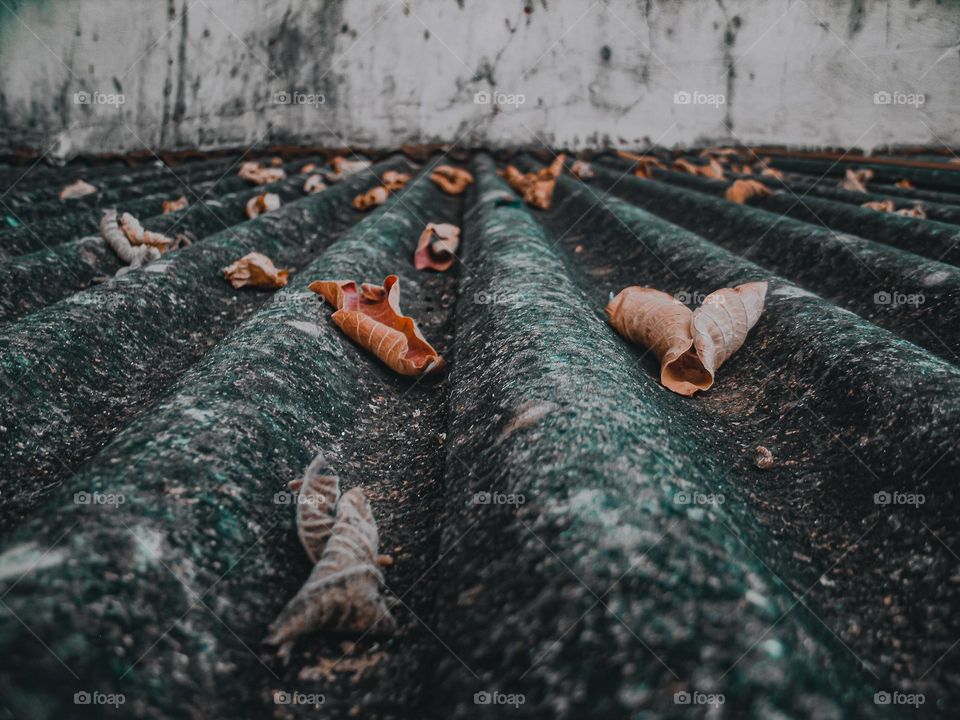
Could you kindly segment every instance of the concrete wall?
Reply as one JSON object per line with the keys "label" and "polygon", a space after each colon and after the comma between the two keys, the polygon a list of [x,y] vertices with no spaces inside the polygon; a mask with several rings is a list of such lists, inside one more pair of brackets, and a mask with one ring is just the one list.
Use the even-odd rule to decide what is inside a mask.
{"label": "concrete wall", "polygon": [[[688,144],[707,139],[816,145],[960,144],[960,4],[927,0],[769,0],[665,1],[661,0],[335,0],[308,2],[200,0],[75,0],[71,2],[5,0],[0,5],[0,150],[25,146],[62,152],[244,146],[259,142],[347,143],[381,147],[441,141],[472,145],[640,146],[647,143]],[[890,104],[875,103],[876,92],[892,92]],[[92,93],[90,105],[75,100],[78,92]],[[308,104],[283,103],[281,92]]]}

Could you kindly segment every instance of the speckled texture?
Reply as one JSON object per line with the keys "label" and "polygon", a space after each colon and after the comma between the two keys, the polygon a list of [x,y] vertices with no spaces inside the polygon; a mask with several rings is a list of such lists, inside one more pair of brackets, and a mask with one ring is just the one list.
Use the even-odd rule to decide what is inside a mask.
{"label": "speckled texture", "polygon": [[[829,229],[818,223],[806,223],[763,209],[731,203],[718,197],[659,182],[659,178],[719,194],[726,183],[672,173],[657,173],[658,181],[644,180],[598,165],[597,193],[610,189],[612,193],[772,270],[798,284],[919,345],[950,362],[960,362],[960,269],[884,244]],[[781,203],[798,202],[797,197],[784,190]]]}
{"label": "speckled texture", "polygon": [[956,171],[906,167],[898,167],[882,164],[872,164],[868,161],[864,162],[852,161],[837,162],[830,160],[779,157],[774,155],[769,162],[772,166],[785,171],[798,172],[819,177],[825,175],[832,177],[842,178],[848,168],[866,168],[874,171],[874,183],[891,184],[906,178],[917,188],[943,191],[956,194],[960,192],[960,177]]}
{"label": "speckled texture", "polygon": [[[0,262],[0,321],[7,321],[36,310],[116,273],[120,266],[119,261],[98,234],[58,244],[49,248]],[[154,214],[161,203],[155,199],[149,204],[151,215],[141,221],[147,230],[173,235],[189,231],[198,239],[246,221],[245,205],[249,199],[265,192],[277,193],[285,204],[305,197],[302,188],[306,177],[296,172],[292,177],[276,183],[224,194],[215,183],[191,200],[191,204],[183,210],[167,214]],[[84,220],[97,227],[103,210],[92,209],[83,214]],[[136,209],[128,209],[128,203],[120,203],[120,210],[137,215]]]}
{"label": "speckled texture", "polygon": [[[0,687],[8,704],[37,718],[69,716],[73,692],[80,687],[126,693],[122,714],[129,717],[265,717],[273,713],[311,709],[272,705],[272,690],[316,692],[295,673],[320,651],[332,661],[342,656],[335,640],[310,638],[288,671],[265,655],[257,661],[266,628],[310,571],[296,535],[293,506],[273,500],[321,449],[348,488],[360,481],[370,495],[380,526],[382,549],[398,557],[386,576],[389,585],[400,572],[403,586],[412,584],[432,563],[431,524],[416,517],[430,508],[442,466],[443,393],[432,379],[421,382],[395,376],[338,332],[321,298],[306,288],[313,279],[348,277],[373,280],[398,270],[402,278],[401,303],[414,315],[435,318],[436,290],[453,289],[457,277],[414,272],[411,256],[426,221],[458,221],[459,199],[443,196],[424,176],[348,232],[182,377],[163,400],[116,437],[81,474],[70,479],[0,550],[28,541],[51,544],[64,533],[57,550],[58,563],[5,588],[4,600],[80,678],[76,681],[10,613],[0,613]],[[420,689],[406,658],[420,631],[404,605],[394,611],[403,626],[402,655],[380,664],[369,702],[394,704]],[[334,717],[345,717],[364,695],[349,681],[319,686]],[[73,492],[123,493],[127,501],[118,507],[73,504]],[[444,350],[450,340],[433,321],[423,331]],[[336,189],[307,201],[322,206],[331,197],[347,202]],[[82,611],[63,614],[79,600]],[[8,649],[17,647],[15,664]]]}
{"label": "speckled texture", "polygon": [[[477,162],[477,205],[468,213],[465,229],[475,240],[464,260],[471,270],[458,302],[458,339],[452,391],[445,520],[434,630],[449,649],[438,648],[429,717],[505,717],[507,708],[474,704],[475,692],[524,693],[526,702],[510,717],[634,717],[644,709],[662,717],[680,716],[685,709],[674,704],[675,691],[724,692],[723,717],[768,716],[775,711],[835,718],[868,695],[863,676],[856,672],[841,646],[826,641],[798,615],[775,622],[792,602],[737,536],[765,542],[728,484],[716,481],[724,467],[684,410],[688,402],[663,390],[636,361],[636,354],[601,320],[598,304],[569,279],[562,257],[527,209],[499,205],[513,194],[483,158]],[[687,506],[675,502],[680,492],[727,495],[722,505]],[[522,506],[473,503],[478,491],[524,495]]]}
{"label": "speckled texture", "polygon": [[8,524],[20,516],[120,428],[148,406],[182,372],[207,351],[241,319],[270,296],[258,291],[237,292],[223,280],[221,269],[253,249],[270,256],[278,266],[298,266],[361,217],[348,205],[354,194],[372,184],[373,178],[365,172],[336,186],[332,191],[303,199],[233,229],[223,230],[165,260],[76,294],[0,328],[0,378],[6,402],[0,407],[0,454],[6,459],[0,474],[0,515]]}
{"label": "speckled texture", "polygon": [[[956,429],[960,424],[960,371],[911,344],[694,235],[591,187],[563,178],[554,199],[555,209],[543,216],[599,316],[609,292],[632,284],[652,286],[690,298],[753,279],[770,281],[766,309],[741,350],[721,368],[715,387],[681,404],[697,411],[692,440],[699,456],[713,443],[723,461],[722,478],[746,497],[744,509],[766,526],[773,540],[750,545],[770,570],[803,600],[804,611],[827,632],[836,633],[854,657],[864,660],[877,689],[926,692],[928,709],[952,707],[957,701],[958,663],[948,652],[960,632],[960,624],[951,609],[960,601],[953,550],[960,542],[955,516],[960,458]],[[924,493],[926,502],[918,507],[877,504],[874,492]],[[768,446],[775,458],[773,470],[759,471],[752,462],[756,445]],[[636,353],[653,382],[658,377],[658,363],[638,349]]]}

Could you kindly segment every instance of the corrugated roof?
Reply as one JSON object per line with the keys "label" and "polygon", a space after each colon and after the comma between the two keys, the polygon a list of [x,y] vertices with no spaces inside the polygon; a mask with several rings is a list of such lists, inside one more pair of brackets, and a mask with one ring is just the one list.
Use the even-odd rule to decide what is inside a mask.
{"label": "corrugated roof", "polygon": [[[252,188],[236,176],[236,157],[158,168],[103,167],[82,174],[101,191],[77,202],[55,199],[72,173],[31,177],[6,168],[0,267],[0,519],[0,704],[14,717],[63,717],[78,713],[74,693],[124,694],[118,714],[134,717],[264,717],[628,717],[645,711],[670,718],[722,695],[721,716],[882,717],[899,712],[874,693],[923,693],[927,709],[956,702],[959,531],[954,510],[960,419],[958,344],[960,172],[878,163],[866,194],[836,189],[839,160],[773,154],[767,162],[787,174],[761,178],[776,193],[736,205],[723,198],[736,173],[712,180],[660,169],[640,179],[629,160],[598,155],[593,180],[561,176],[548,211],[524,207],[483,152],[466,162],[476,179],[464,195],[449,196],[428,179],[440,156],[418,166],[398,155],[305,198],[299,159],[281,182]],[[400,629],[393,636],[308,634],[285,664],[261,644],[269,625],[311,572],[297,537],[287,486],[321,452],[346,486],[366,489],[379,524],[386,590]],[[687,399],[662,388],[656,358],[618,336],[603,316],[608,296],[630,285],[654,286],[694,306],[713,290],[753,280],[769,282],[766,309],[741,350],[724,365],[712,389]],[[400,276],[400,303],[449,364],[441,375],[411,379],[395,375],[342,335],[309,283],[320,278],[379,282],[392,273]],[[150,230],[193,235],[192,245],[116,278],[119,262],[95,232],[104,206],[132,210]],[[220,269],[252,250],[293,269],[289,285],[275,293],[232,289]],[[411,262],[418,238],[428,222],[462,226],[459,263],[448,273],[417,272]],[[365,215],[350,204],[390,168],[415,172],[408,186]],[[929,207],[926,221],[862,208],[860,203],[880,199]],[[245,202],[265,190],[281,195],[282,208],[248,222]],[[160,202],[184,194],[188,209],[162,216]],[[774,467],[761,471],[753,461],[757,446],[770,448]],[[537,169],[537,158],[514,158],[521,170]]]}

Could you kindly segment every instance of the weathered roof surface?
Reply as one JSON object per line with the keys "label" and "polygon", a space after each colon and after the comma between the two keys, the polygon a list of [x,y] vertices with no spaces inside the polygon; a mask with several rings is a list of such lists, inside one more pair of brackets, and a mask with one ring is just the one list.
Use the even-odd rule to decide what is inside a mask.
{"label": "weathered roof surface", "polygon": [[[563,717],[855,717],[897,716],[876,692],[923,693],[926,713],[945,713],[959,701],[957,478],[960,474],[959,194],[958,172],[882,165],[868,195],[839,191],[830,161],[782,157],[785,180],[763,179],[777,192],[738,206],[722,199],[728,183],[661,171],[643,180],[620,158],[598,157],[588,183],[563,175],[547,212],[525,207],[481,152],[466,162],[476,181],[463,196],[445,195],[428,177],[439,156],[417,167],[399,155],[306,198],[297,161],[282,182],[254,188],[236,179],[236,157],[165,168],[108,166],[83,175],[103,191],[78,202],[55,199],[76,171],[32,177],[4,168],[0,281],[0,717],[83,717],[74,693],[123,693],[119,717]],[[365,487],[380,526],[381,551],[394,557],[384,579],[400,629],[393,637],[308,635],[285,664],[261,644],[268,626],[311,571],[298,540],[287,485],[322,451],[345,487]],[[653,286],[697,304],[711,290],[752,280],[770,282],[765,313],[709,391],[686,399],[662,388],[656,358],[616,335],[603,316],[608,295],[630,285]],[[450,364],[443,375],[413,380],[396,376],[342,336],[309,283],[319,278],[378,282],[399,274],[402,306]],[[94,232],[103,206],[134,210],[150,230],[193,233],[194,244],[117,278],[118,261]],[[273,293],[231,289],[220,269],[253,249],[294,270],[289,286]],[[418,238],[428,222],[462,225],[460,263],[449,273],[416,272],[411,262]],[[389,169],[411,169],[414,181],[367,215],[349,204]],[[858,207],[875,196],[928,203],[935,220],[907,219]],[[266,190],[280,193],[284,206],[250,222],[242,211],[249,198]],[[773,451],[774,468],[760,471],[752,461],[758,444]],[[188,209],[161,216],[160,201],[185,194]],[[887,183],[910,176],[915,191]],[[721,707],[696,704],[720,693]]]}

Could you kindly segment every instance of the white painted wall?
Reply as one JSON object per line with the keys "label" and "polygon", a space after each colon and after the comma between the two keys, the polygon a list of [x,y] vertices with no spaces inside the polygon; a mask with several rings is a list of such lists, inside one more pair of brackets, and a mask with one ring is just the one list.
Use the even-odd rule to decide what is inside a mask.
{"label": "white painted wall", "polygon": [[[603,145],[687,144],[708,140],[872,147],[889,144],[960,145],[960,3],[906,0],[633,1],[625,0],[343,0],[326,2],[194,0],[76,0],[69,2],[6,0],[0,6],[0,150],[23,146],[45,149],[60,136],[74,152],[238,146],[270,141],[393,147],[404,143],[457,142],[465,146],[552,145],[574,148]],[[74,105],[74,92],[123,93],[123,105]],[[273,103],[274,92],[322,94],[325,102],[313,106]],[[923,93],[924,104],[874,104],[874,92]],[[485,91],[524,96],[523,105],[474,103],[474,94]],[[674,103],[678,91],[723,95],[723,105]]]}

